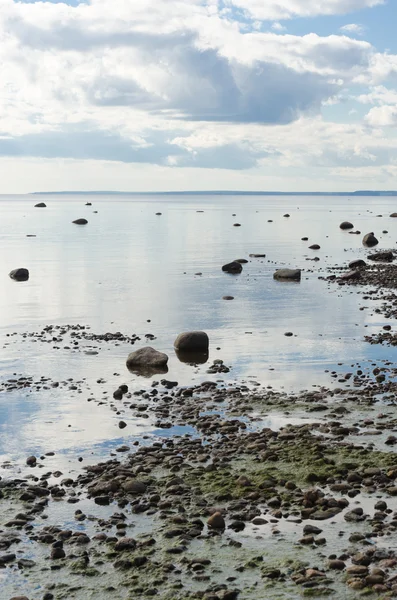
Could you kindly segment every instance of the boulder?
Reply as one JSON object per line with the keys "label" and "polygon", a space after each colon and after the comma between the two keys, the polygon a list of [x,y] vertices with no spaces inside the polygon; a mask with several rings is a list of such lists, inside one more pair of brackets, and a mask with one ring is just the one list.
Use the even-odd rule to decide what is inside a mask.
{"label": "boulder", "polygon": [[233,262],[237,262],[241,264],[247,264],[248,262],[248,260],[246,259],[237,259]]}
{"label": "boulder", "polygon": [[355,270],[351,270],[341,275],[340,279],[343,281],[349,281],[356,280],[360,279],[361,275],[359,271]]}
{"label": "boulder", "polygon": [[248,255],[251,257],[254,258],[265,258],[266,256],[266,254],[261,254],[253,253]]}
{"label": "boulder", "polygon": [[369,232],[371,233],[366,234],[363,239],[363,245],[370,247],[376,246],[379,242],[375,236],[373,232]]}
{"label": "boulder", "polygon": [[126,363],[129,369],[149,368],[166,367],[168,361],[168,357],[167,355],[156,350],[151,347],[145,347],[140,349],[129,354]]}
{"label": "boulder", "polygon": [[366,267],[367,265],[365,261],[361,259],[357,259],[352,261],[348,265],[350,269],[355,269],[363,267]]}
{"label": "boulder", "polygon": [[81,225],[85,225],[89,223],[88,222],[85,218],[80,218],[75,220],[74,219],[73,224]]}
{"label": "boulder", "polygon": [[395,212],[391,214],[390,217],[395,218],[397,218],[397,213]]}
{"label": "boulder", "polygon": [[184,353],[201,353],[199,352],[207,353],[209,346],[209,340],[208,336],[205,332],[199,331],[193,331],[191,332],[186,332],[179,334],[174,343],[174,346],[177,351]]}
{"label": "boulder", "polygon": [[392,251],[386,251],[384,252],[379,252],[368,256],[368,259],[373,261],[392,262],[395,258],[395,257]]}
{"label": "boulder", "polygon": [[340,229],[345,230],[353,229],[354,227],[355,226],[351,223],[347,221],[340,223]]}
{"label": "boulder", "polygon": [[314,250],[318,250],[320,249],[320,245],[316,244],[314,244],[310,246],[309,249]]}
{"label": "boulder", "polygon": [[279,280],[285,280],[300,281],[301,279],[301,270],[299,269],[292,269],[285,268],[277,270],[274,274],[272,278]]}
{"label": "boulder", "polygon": [[37,204],[33,207],[41,208],[45,208],[46,206],[47,205],[43,202],[41,202]]}
{"label": "boulder", "polygon": [[29,273],[28,269],[24,268],[18,268],[13,270],[9,273],[9,277],[14,280],[17,281],[27,281],[29,278]]}
{"label": "boulder", "polygon": [[219,512],[215,512],[207,521],[208,526],[213,529],[224,530],[226,526],[225,521],[221,513]]}
{"label": "boulder", "polygon": [[235,261],[232,262],[227,264],[222,267],[222,271],[227,272],[227,273],[238,274],[242,272],[243,268],[241,264],[242,263]]}

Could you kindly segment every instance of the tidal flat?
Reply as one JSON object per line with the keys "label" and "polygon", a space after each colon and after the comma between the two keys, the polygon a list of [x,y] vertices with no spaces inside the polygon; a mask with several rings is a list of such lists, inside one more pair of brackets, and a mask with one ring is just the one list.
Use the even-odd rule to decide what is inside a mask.
{"label": "tidal flat", "polygon": [[[334,199],[335,204],[311,198],[249,199],[243,208],[241,198],[129,201],[93,197],[91,208],[78,199],[45,198],[46,207],[36,208],[25,198],[0,202],[7,233],[1,241],[5,283],[0,299],[2,357],[0,387],[0,586],[2,597],[32,600],[110,598],[123,600],[157,596],[165,600],[295,599],[309,597],[397,597],[397,437],[395,335],[396,292],[393,199],[382,199],[374,218],[373,199]],[[173,344],[180,332],[204,330],[209,336],[209,352],[201,356],[175,353]],[[127,370],[127,355],[148,346],[168,357],[166,368]],[[301,270],[300,281],[278,281],[272,277],[278,269]],[[15,282],[7,274],[17,268],[29,269],[29,278]],[[379,239],[375,249],[362,245],[364,234],[374,231]],[[339,227],[347,219],[355,224],[349,231]],[[225,272],[222,267],[236,262],[241,266]],[[71,223],[85,216],[86,224]]]}

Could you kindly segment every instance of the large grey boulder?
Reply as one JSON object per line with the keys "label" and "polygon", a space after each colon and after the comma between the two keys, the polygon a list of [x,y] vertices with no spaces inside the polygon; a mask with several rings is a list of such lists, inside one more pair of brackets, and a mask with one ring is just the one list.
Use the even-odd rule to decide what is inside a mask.
{"label": "large grey boulder", "polygon": [[273,277],[278,280],[283,280],[300,281],[301,279],[301,270],[299,269],[292,269],[285,268],[277,270],[274,274]]}
{"label": "large grey boulder", "polygon": [[18,268],[13,270],[9,273],[9,277],[14,280],[17,281],[27,281],[29,278],[29,273],[28,269],[24,268]]}
{"label": "large grey boulder", "polygon": [[340,229],[345,230],[353,229],[354,227],[355,226],[351,223],[347,221],[340,223]]}
{"label": "large grey boulder", "polygon": [[234,261],[232,262],[227,264],[222,267],[222,271],[229,273],[236,274],[238,274],[242,272],[243,268],[240,262]]}
{"label": "large grey boulder", "polygon": [[80,218],[75,220],[74,219],[73,224],[81,225],[85,225],[89,223],[88,222],[85,218]]}
{"label": "large grey boulder", "polygon": [[167,355],[156,350],[151,347],[145,347],[140,349],[129,354],[126,362],[127,368],[132,369],[149,369],[166,367],[168,361],[168,357]]}
{"label": "large grey boulder", "polygon": [[208,352],[209,344],[209,340],[208,336],[205,332],[199,331],[193,331],[191,332],[186,332],[179,334],[174,343],[174,346],[176,350],[183,353]]}
{"label": "large grey boulder", "polygon": [[369,232],[371,233],[366,234],[363,239],[363,245],[370,247],[376,246],[379,242],[375,236],[373,232]]}

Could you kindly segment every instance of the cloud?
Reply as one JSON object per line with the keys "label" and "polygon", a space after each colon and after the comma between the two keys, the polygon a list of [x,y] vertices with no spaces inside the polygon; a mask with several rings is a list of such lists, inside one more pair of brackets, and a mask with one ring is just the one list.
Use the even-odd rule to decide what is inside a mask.
{"label": "cloud", "polygon": [[274,22],[272,25],[272,30],[276,31],[277,32],[284,32],[288,29],[285,26],[278,22]]}
{"label": "cloud", "polygon": [[109,161],[113,161],[125,163],[145,163],[199,168],[241,170],[253,167],[257,164],[258,159],[266,156],[266,151],[256,151],[240,143],[221,143],[201,148],[193,148],[186,145],[184,138],[167,139],[165,133],[148,133],[144,141],[138,142],[120,135],[97,130],[78,128],[70,128],[63,131],[51,131],[38,134],[27,134],[12,138],[0,137],[0,157],[33,157]]}
{"label": "cloud", "polygon": [[[26,162],[38,156],[49,164],[51,160],[106,163],[125,173],[126,166],[152,167],[173,177],[175,172],[205,170],[208,182],[216,170],[227,172],[238,181],[236,172],[241,170],[246,178],[265,172],[269,178],[311,169],[312,177],[348,164],[352,169],[383,164],[395,159],[394,140],[385,140],[375,129],[376,113],[370,113],[364,123],[348,124],[327,122],[320,115],[340,108],[333,106],[354,93],[350,90],[356,83],[365,86],[358,102],[380,106],[394,103],[383,82],[397,74],[397,55],[378,53],[370,43],[344,35],[321,36],[314,33],[302,36],[287,34],[277,19],[343,13],[380,4],[374,0],[276,0],[147,0],[135,3],[129,0],[92,0],[86,3],[28,3],[0,0],[0,58],[2,69],[0,84],[0,156]],[[273,21],[272,32],[260,21],[265,13]]]}
{"label": "cloud", "polygon": [[351,23],[352,24],[347,24],[341,27],[340,30],[342,33],[353,34],[360,36],[363,36],[366,30],[364,26],[359,24]]}
{"label": "cloud", "polygon": [[371,8],[385,3],[385,0],[265,0],[229,0],[225,2],[237,8],[245,10],[253,19],[274,20],[289,19],[299,17],[313,17],[323,15],[327,16],[341,14],[346,14],[366,8]]}
{"label": "cloud", "polygon": [[373,108],[369,111],[365,118],[368,124],[374,127],[386,127],[390,126],[393,127],[397,126],[397,104],[393,106],[386,106],[388,105]]}

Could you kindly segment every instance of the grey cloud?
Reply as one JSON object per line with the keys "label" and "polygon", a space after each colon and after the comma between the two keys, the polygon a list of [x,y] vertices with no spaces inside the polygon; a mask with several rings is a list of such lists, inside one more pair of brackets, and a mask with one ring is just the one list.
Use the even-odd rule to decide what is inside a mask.
{"label": "grey cloud", "polygon": [[285,66],[258,61],[252,66],[242,65],[222,57],[214,50],[201,51],[189,45],[179,45],[171,50],[167,57],[171,65],[173,75],[169,80],[166,99],[162,96],[148,93],[140,88],[137,82],[130,79],[113,78],[106,75],[96,80],[87,91],[89,101],[97,105],[132,106],[146,109],[158,113],[166,112],[177,118],[196,121],[214,121],[277,124],[287,124],[297,119],[303,113],[319,111],[323,101],[335,95],[339,89],[336,84],[329,83],[325,77],[311,73],[299,73]]}
{"label": "grey cloud", "polygon": [[[51,30],[45,30],[14,18],[10,27],[21,43],[44,51],[53,48],[65,51],[72,50],[83,52],[92,51],[100,57],[101,48],[122,46],[134,48],[134,56],[124,58],[130,66],[138,61],[140,67],[156,65],[162,72],[162,87],[156,92],[144,90],[139,81],[131,78],[114,77],[111,67],[101,66],[101,76],[91,80],[87,76],[84,88],[88,101],[97,106],[129,106],[185,120],[278,124],[287,124],[297,119],[303,113],[318,113],[323,101],[335,95],[340,90],[335,83],[331,83],[321,74],[297,71],[285,65],[262,61],[257,61],[250,65],[239,63],[223,56],[215,49],[201,50],[196,44],[196,35],[190,31],[164,35],[153,33],[132,32],[109,33],[102,31],[83,30],[80,25],[73,26],[58,25]],[[348,59],[350,52],[336,50],[325,45],[320,51],[319,61],[327,65],[327,57],[340,63],[362,62],[362,49]]]}
{"label": "grey cloud", "polygon": [[257,153],[247,148],[243,148],[236,144],[230,144],[209,148],[198,149],[193,153],[182,147],[168,142],[163,134],[149,134],[146,146],[140,146],[119,135],[93,130],[67,130],[61,131],[44,132],[37,134],[27,134],[22,136],[11,138],[0,137],[0,156],[15,157],[28,157],[107,160],[128,163],[146,163],[162,165],[169,165],[168,158],[171,156],[176,158],[178,166],[189,167],[216,168],[233,170],[250,168],[256,165],[258,159],[264,157],[266,153]]}

